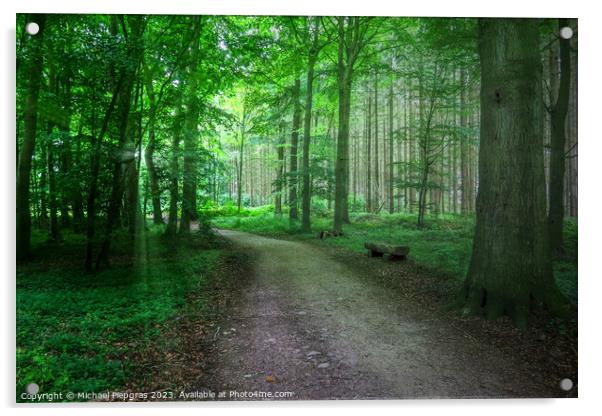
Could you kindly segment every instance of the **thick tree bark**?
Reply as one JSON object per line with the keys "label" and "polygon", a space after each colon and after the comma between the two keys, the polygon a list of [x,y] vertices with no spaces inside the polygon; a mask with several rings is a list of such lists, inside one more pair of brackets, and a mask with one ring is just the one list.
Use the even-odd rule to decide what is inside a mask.
{"label": "thick tree bark", "polygon": [[27,35],[28,55],[27,59],[24,63],[25,68],[24,77],[25,82],[24,125],[23,143],[19,152],[16,198],[16,239],[16,250],[17,258],[21,260],[26,259],[30,253],[31,226],[30,205],[30,178],[33,154],[35,145],[37,122],[37,111],[41,77],[43,68],[43,40],[46,18],[44,14],[28,15],[27,21],[35,21],[39,26],[39,32],[33,36]]}
{"label": "thick tree bark", "polygon": [[492,318],[505,314],[512,317],[517,326],[525,327],[533,298],[557,311],[561,311],[563,299],[554,283],[547,245],[546,210],[543,153],[541,86],[541,67],[538,25],[536,19],[481,19],[479,52],[481,63],[481,129],[479,162],[480,184],[477,200],[476,226],[471,263],[465,283],[465,311],[482,314]]}
{"label": "thick tree bark", "polygon": [[333,230],[338,233],[342,233],[342,227],[343,223],[348,222],[348,175],[349,153],[349,117],[350,101],[351,77],[348,70],[343,69],[344,74],[339,79],[339,125],[337,143],[337,148],[335,170],[335,201],[334,224]]}
{"label": "thick tree bark", "polygon": [[[568,111],[571,75],[570,39],[559,38],[560,46],[560,77],[557,98],[551,109],[551,142],[550,165],[549,207],[548,223],[551,255],[555,255],[562,251],[563,241],[564,197],[565,158],[566,128],[566,120]],[[568,25],[568,19],[558,19],[559,29]]]}
{"label": "thick tree bark", "polygon": [[290,161],[289,171],[290,175],[289,186],[289,198],[288,202],[289,206],[289,218],[292,220],[298,220],[298,199],[297,194],[298,176],[297,155],[299,131],[301,118],[300,93],[300,79],[296,79],[292,90],[293,112],[293,120],[291,138]]}

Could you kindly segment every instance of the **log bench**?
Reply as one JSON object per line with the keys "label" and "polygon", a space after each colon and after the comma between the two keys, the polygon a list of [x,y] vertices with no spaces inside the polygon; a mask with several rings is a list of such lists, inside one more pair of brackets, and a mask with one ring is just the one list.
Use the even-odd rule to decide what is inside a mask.
{"label": "log bench", "polygon": [[408,254],[410,250],[409,246],[393,245],[382,242],[365,242],[364,247],[369,250],[369,255],[372,257],[383,257],[384,254],[388,254],[390,260],[406,260]]}

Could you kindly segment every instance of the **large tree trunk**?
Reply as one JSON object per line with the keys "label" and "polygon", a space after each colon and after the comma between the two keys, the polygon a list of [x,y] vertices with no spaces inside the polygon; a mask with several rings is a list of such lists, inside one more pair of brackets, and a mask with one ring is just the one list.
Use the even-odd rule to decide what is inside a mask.
{"label": "large tree trunk", "polygon": [[199,83],[199,76],[196,69],[198,64],[200,49],[199,39],[200,35],[201,23],[200,16],[192,17],[194,34],[191,48],[189,69],[188,73],[190,81],[188,93],[187,111],[185,119],[184,150],[183,179],[182,206],[182,212],[180,224],[179,233],[189,234],[190,230],[190,222],[196,218],[196,199],[197,165],[198,141],[199,141],[198,130],[199,104],[197,96],[197,91]]}
{"label": "large tree trunk", "polygon": [[334,231],[342,233],[342,224],[349,222],[348,215],[348,176],[349,154],[349,122],[351,79],[350,75],[345,75],[342,84],[339,88],[339,125],[337,141],[337,147],[335,171],[335,198]]}
{"label": "large tree trunk", "polygon": [[293,119],[291,139],[290,162],[289,171],[290,175],[289,190],[289,218],[292,220],[298,220],[298,201],[297,195],[298,173],[297,158],[298,140],[301,116],[300,95],[300,79],[296,79],[292,92],[292,99],[294,107],[293,114]]}
{"label": "large tree trunk", "polygon": [[562,298],[554,283],[547,245],[546,210],[543,153],[541,86],[541,68],[538,25],[536,19],[480,19],[481,94],[481,127],[479,163],[480,185],[477,200],[476,226],[471,263],[465,282],[465,311],[483,314],[491,318],[506,314],[512,317],[517,326],[525,328],[532,298],[560,312]]}
{"label": "large tree trunk", "polygon": [[[554,255],[562,251],[563,239],[564,199],[565,155],[566,131],[566,119],[568,111],[569,98],[571,74],[570,39],[559,38],[560,46],[560,78],[557,98],[551,109],[551,143],[550,166],[549,203],[549,211],[548,222],[551,254]],[[558,19],[559,29],[568,25],[568,19]]]}
{"label": "large tree trunk", "polygon": [[46,17],[44,14],[34,14],[28,16],[27,21],[35,21],[39,26],[39,33],[33,36],[26,35],[29,52],[25,65],[25,72],[23,77],[25,81],[24,127],[23,143],[19,152],[16,197],[17,222],[16,227],[17,240],[16,251],[17,259],[26,259],[30,253],[31,226],[30,207],[30,179],[32,160],[35,144],[37,121],[37,111],[41,77],[43,68],[43,40]]}

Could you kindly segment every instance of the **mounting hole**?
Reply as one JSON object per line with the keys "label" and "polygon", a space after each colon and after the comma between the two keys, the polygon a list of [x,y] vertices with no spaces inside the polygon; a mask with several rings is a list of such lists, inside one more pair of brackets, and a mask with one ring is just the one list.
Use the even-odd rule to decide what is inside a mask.
{"label": "mounting hole", "polygon": [[31,23],[27,23],[25,29],[28,34],[34,36],[32,35],[36,35],[39,32],[40,28],[38,24],[34,22],[29,22]]}
{"label": "mounting hole", "polygon": [[39,391],[39,386],[35,383],[29,383],[26,387],[26,392],[29,394],[34,395],[38,393]]}
{"label": "mounting hole", "polygon": [[572,38],[573,34],[573,29],[567,26],[566,27],[562,27],[559,32],[561,38],[565,39],[569,39]]}
{"label": "mounting hole", "polygon": [[573,383],[571,379],[565,378],[560,381],[560,388],[565,391],[570,391],[573,387]]}

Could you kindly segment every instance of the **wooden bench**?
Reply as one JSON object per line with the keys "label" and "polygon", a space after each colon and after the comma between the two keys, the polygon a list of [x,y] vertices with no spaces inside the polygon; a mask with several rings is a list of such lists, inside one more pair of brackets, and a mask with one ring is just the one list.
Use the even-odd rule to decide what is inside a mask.
{"label": "wooden bench", "polygon": [[372,257],[383,257],[384,254],[388,254],[390,260],[406,260],[408,254],[411,249],[407,246],[393,245],[381,242],[365,242],[364,247],[369,250],[369,255]]}

